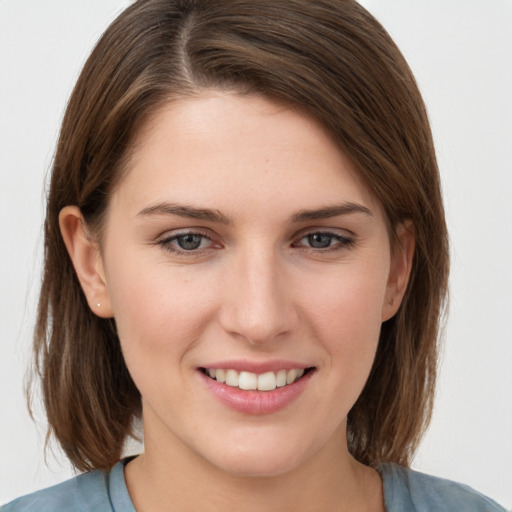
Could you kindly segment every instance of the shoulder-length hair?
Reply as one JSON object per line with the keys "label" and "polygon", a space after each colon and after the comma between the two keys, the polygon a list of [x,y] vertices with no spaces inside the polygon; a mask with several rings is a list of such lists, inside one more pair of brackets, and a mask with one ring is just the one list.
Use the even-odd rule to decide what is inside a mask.
{"label": "shoulder-length hair", "polygon": [[408,464],[430,419],[436,376],[438,333],[447,289],[448,245],[436,158],[425,107],[409,67],[386,31],[368,12],[352,0],[139,0],[122,13],[103,34],[85,65],[72,94],[64,118],[54,160],[45,221],[45,260],[34,346],[37,370],[40,374],[49,427],[77,469],[109,468],[121,458],[125,438],[132,433],[133,419],[141,415],[141,398],[124,363],[114,321],[99,318],[89,309],[60,234],[58,216],[63,206],[78,205],[90,229],[99,233],[110,195],[122,175],[124,164],[144,122],[164,103],[212,88],[258,94],[292,105],[321,122],[339,148],[353,160],[367,187],[380,202],[386,215],[392,241],[396,226],[408,219],[414,226],[416,249],[408,289],[398,313],[382,326],[376,358],[368,382],[348,416],[348,446],[355,459],[370,465],[385,461]]}

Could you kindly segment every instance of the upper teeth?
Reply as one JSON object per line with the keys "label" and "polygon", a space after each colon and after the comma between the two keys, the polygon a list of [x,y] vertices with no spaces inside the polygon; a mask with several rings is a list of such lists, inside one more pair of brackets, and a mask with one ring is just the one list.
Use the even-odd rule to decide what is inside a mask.
{"label": "upper teeth", "polygon": [[210,368],[206,370],[210,377],[231,387],[237,387],[244,390],[249,390],[270,391],[294,382],[304,374],[305,369],[293,369],[287,370],[283,369],[276,372],[271,371],[261,374],[244,371],[239,372],[233,369],[214,369]]}

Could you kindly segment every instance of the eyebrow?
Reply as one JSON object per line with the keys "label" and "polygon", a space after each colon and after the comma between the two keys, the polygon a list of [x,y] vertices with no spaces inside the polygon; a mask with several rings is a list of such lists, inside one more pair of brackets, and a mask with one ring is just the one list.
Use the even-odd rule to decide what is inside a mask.
{"label": "eyebrow", "polygon": [[137,214],[138,216],[161,215],[174,215],[182,217],[200,220],[204,220],[225,225],[232,224],[231,219],[219,211],[210,209],[191,207],[193,206],[164,202],[143,209]]}
{"label": "eyebrow", "polygon": [[[174,215],[187,218],[210,221],[210,222],[228,225],[232,224],[232,220],[227,216],[218,210],[202,208],[166,202],[164,202],[144,208],[136,216],[167,215]],[[338,205],[309,210],[302,210],[292,216],[290,219],[292,223],[299,223],[314,220],[320,220],[348,214],[361,213],[366,215],[373,216],[371,210],[360,204],[348,202]]]}
{"label": "eyebrow", "polygon": [[347,202],[339,205],[335,205],[323,208],[310,210],[302,210],[292,216],[291,219],[291,223],[297,223],[314,220],[320,220],[349,214],[362,213],[366,215],[373,216],[373,214],[371,210],[364,206],[356,203]]}

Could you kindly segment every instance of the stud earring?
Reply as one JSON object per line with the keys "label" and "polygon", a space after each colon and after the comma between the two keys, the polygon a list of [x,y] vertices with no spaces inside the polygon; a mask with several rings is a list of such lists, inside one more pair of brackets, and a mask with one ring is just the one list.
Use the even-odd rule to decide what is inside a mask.
{"label": "stud earring", "polygon": [[97,307],[101,307],[101,303],[97,303],[97,305],[96,303]]}

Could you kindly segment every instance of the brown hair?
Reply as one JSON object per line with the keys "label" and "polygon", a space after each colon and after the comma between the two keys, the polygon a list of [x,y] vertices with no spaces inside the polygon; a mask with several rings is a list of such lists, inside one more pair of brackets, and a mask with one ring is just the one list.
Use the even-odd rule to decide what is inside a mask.
{"label": "brown hair", "polygon": [[384,208],[391,231],[408,218],[414,225],[416,247],[409,287],[397,315],[383,324],[375,362],[366,386],[348,416],[348,446],[355,458],[367,465],[389,460],[407,465],[430,419],[436,374],[439,323],[445,299],[448,268],[448,247],[437,165],[425,107],[409,67],[388,34],[368,12],[352,0],[139,0],[122,13],[103,35],[85,65],[67,107],[54,160],[45,225],[45,263],[35,336],[36,365],[40,374],[50,428],[75,466],[82,470],[111,467],[122,455],[123,444],[141,407],[140,396],[125,366],[113,320],[101,319],[90,311],[59,232],[58,214],[65,205],[78,205],[91,229],[99,229],[111,191],[120,178],[124,162],[144,121],[165,102],[208,88],[220,88],[260,94],[296,106],[318,120],[357,167],[363,179]]}

